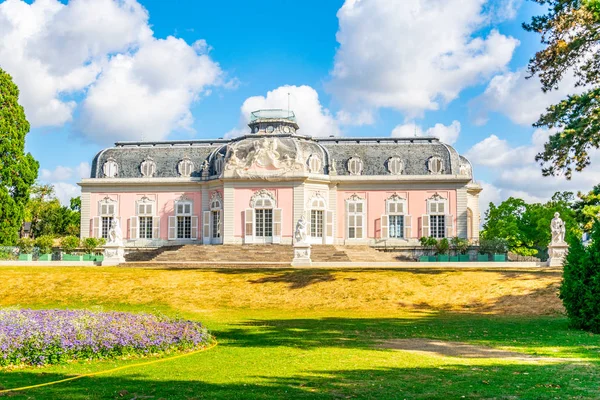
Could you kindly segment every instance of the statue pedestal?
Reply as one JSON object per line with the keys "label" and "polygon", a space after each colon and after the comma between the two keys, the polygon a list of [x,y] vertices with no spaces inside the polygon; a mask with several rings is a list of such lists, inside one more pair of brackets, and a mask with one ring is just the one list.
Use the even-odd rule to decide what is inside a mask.
{"label": "statue pedestal", "polygon": [[568,249],[568,244],[563,242],[564,243],[557,243],[549,245],[548,249],[549,257],[547,264],[550,267],[563,267],[564,258],[567,253]]}
{"label": "statue pedestal", "polygon": [[312,265],[311,257],[311,245],[307,243],[301,242],[303,243],[295,243],[293,247],[294,247],[294,258],[291,265],[294,267],[303,266],[308,266]]}
{"label": "statue pedestal", "polygon": [[125,262],[124,254],[125,250],[124,245],[116,243],[112,243],[104,246],[104,259],[102,263],[103,266],[111,266],[118,265]]}

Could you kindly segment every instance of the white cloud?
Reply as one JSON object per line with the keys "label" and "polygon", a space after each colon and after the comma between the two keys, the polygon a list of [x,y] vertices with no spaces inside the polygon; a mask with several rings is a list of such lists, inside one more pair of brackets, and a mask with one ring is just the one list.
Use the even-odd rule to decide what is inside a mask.
{"label": "white cloud", "polygon": [[463,89],[505,69],[519,41],[494,30],[483,36],[478,31],[491,19],[490,10],[484,10],[484,0],[450,0],[443,2],[432,0],[409,0],[399,1],[377,0],[347,0],[338,12],[339,26],[336,39],[340,44],[336,54],[329,88],[343,105],[350,108],[358,106],[393,108],[404,112],[409,116],[417,116],[428,110],[434,110],[456,98]]}
{"label": "white cloud", "polygon": [[235,86],[232,82],[223,83],[221,68],[207,55],[211,47],[200,39],[191,45],[179,38],[155,39],[150,27],[148,12],[135,0],[71,0],[66,5],[56,0],[37,0],[30,4],[17,0],[8,0],[0,5],[0,66],[12,75],[21,92],[20,101],[32,126],[60,126],[72,120],[78,105],[74,99],[83,98],[80,121],[76,121],[82,133],[97,142],[106,143],[116,140],[141,139],[164,139],[173,129],[189,129],[193,120],[190,111],[190,105],[214,85]]}
{"label": "white cloud", "polygon": [[487,200],[498,202],[512,196],[522,198],[530,202],[544,202],[550,199],[554,192],[565,191],[577,192],[590,190],[598,181],[600,174],[600,150],[595,150],[590,153],[592,163],[582,172],[575,172],[571,180],[567,180],[564,176],[555,176],[543,177],[541,168],[535,161],[535,154],[541,151],[551,132],[543,129],[536,129],[532,135],[531,144],[515,147],[511,146],[508,142],[493,135],[474,145],[465,155],[475,166],[476,171],[478,166],[491,168],[492,176],[484,187],[484,192],[490,190],[490,194],[481,194],[487,198],[481,201],[481,205],[487,207]]}
{"label": "white cloud", "polygon": [[424,136],[431,136],[439,138],[444,143],[452,145],[456,142],[459,136],[461,128],[460,122],[455,120],[448,126],[438,123],[434,126],[425,130],[420,126],[413,124],[402,124],[395,127],[392,131],[392,137],[405,137]]}
{"label": "white cloud", "polygon": [[59,182],[54,184],[55,196],[60,201],[62,205],[67,206],[70,204],[70,199],[77,197],[81,195],[81,191],[79,186],[69,183],[63,182]]}
{"label": "white cloud", "polygon": [[268,92],[266,96],[254,96],[246,99],[241,107],[241,117],[240,126],[229,131],[226,135],[227,138],[249,133],[249,129],[244,127],[250,121],[250,112],[262,109],[287,109],[289,100],[289,109],[295,113],[297,122],[300,128],[299,133],[312,136],[322,136],[339,135],[340,132],[338,120],[332,116],[328,109],[323,107],[319,100],[317,91],[309,86],[292,86],[286,85]]}
{"label": "white cloud", "polygon": [[527,73],[524,69],[514,72],[508,72],[496,76],[492,78],[483,94],[470,102],[470,108],[475,124],[482,125],[487,122],[489,112],[498,112],[507,116],[512,122],[522,125],[530,125],[538,120],[541,114],[545,112],[547,107],[560,101],[570,94],[581,93],[584,89],[575,87],[575,79],[572,74],[566,74],[558,89],[544,93],[541,89],[541,84],[538,77],[526,79]]}

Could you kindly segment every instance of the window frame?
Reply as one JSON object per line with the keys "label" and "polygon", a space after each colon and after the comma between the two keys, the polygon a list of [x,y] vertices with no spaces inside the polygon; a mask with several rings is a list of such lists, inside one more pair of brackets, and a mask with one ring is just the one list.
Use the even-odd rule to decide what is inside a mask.
{"label": "window frame", "polygon": [[[365,238],[366,216],[366,200],[355,195],[354,195],[346,200],[346,238],[349,240],[362,240]],[[357,217],[360,217],[362,223],[360,225],[356,223]],[[361,236],[359,237],[356,233],[356,231],[359,227],[361,231]],[[359,205],[360,205],[361,212],[357,211]],[[353,230],[354,228],[353,235],[350,234],[352,228]],[[354,211],[352,211],[352,206],[354,207]],[[351,224],[351,220],[355,221]]]}
{"label": "window frame", "polygon": [[[357,156],[354,156],[347,160],[347,168],[350,175],[357,176],[362,175],[364,167],[364,164],[361,158]],[[355,169],[353,165],[357,167]]]}

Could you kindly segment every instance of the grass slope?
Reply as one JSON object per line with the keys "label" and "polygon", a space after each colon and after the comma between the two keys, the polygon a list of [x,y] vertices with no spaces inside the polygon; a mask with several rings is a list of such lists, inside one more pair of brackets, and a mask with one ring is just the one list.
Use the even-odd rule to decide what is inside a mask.
{"label": "grass slope", "polygon": [[[200,320],[219,338],[219,346],[207,352],[170,361],[14,394],[10,398],[37,399],[225,399],[316,398],[413,399],[486,398],[490,399],[597,398],[600,387],[600,337],[568,329],[555,293],[561,276],[553,271],[340,271],[285,270],[275,271],[137,270],[113,268],[0,268],[0,305],[28,307],[100,307],[104,309],[158,311]],[[451,356],[443,351],[402,351],[385,347],[388,340],[424,338],[489,346],[550,359],[528,358]],[[7,388],[46,382],[78,374],[132,364],[140,360],[119,360],[0,372],[0,385]]]}

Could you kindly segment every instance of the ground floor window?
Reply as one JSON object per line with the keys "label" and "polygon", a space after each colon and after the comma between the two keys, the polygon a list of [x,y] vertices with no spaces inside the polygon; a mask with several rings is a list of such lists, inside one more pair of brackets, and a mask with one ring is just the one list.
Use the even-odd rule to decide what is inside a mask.
{"label": "ground floor window", "polygon": [[273,209],[255,209],[255,229],[257,237],[273,237]]}
{"label": "ground floor window", "polygon": [[430,236],[437,238],[445,238],[446,226],[445,215],[430,215]]}
{"label": "ground floor window", "polygon": [[113,219],[113,217],[108,216],[110,217],[102,217],[101,221],[102,225],[101,232],[101,237],[108,240],[110,227]]}
{"label": "ground floor window", "polygon": [[404,238],[404,215],[389,215],[389,238],[397,238],[399,239]]}
{"label": "ground floor window", "polygon": [[310,231],[310,236],[314,238],[323,238],[323,222],[324,210],[311,210]]}
{"label": "ground floor window", "polygon": [[152,239],[153,237],[153,217],[149,216],[141,216],[143,217],[139,217],[139,238],[142,239]]}
{"label": "ground floor window", "polygon": [[190,216],[177,216],[177,239],[191,239],[192,237],[191,231],[192,225],[191,221],[192,217]]}
{"label": "ground floor window", "polygon": [[212,212],[212,238],[220,238],[221,236],[221,212],[217,210],[213,211]]}

